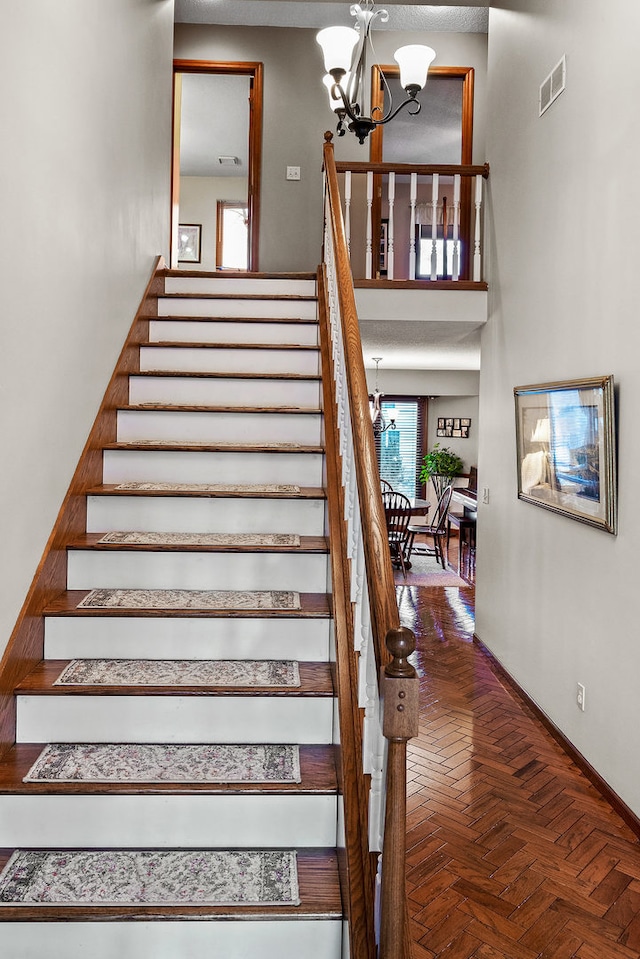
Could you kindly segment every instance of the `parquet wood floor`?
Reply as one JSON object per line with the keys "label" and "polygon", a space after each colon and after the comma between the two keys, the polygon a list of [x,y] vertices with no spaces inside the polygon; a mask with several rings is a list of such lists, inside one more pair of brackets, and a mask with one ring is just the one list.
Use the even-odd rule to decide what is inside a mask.
{"label": "parquet wood floor", "polygon": [[640,842],[522,702],[500,682],[480,649],[472,641],[474,621],[474,588],[422,588],[407,586],[397,589],[402,623],[415,631],[418,645],[413,659],[420,676],[420,734],[408,746],[407,887],[412,927],[413,959],[637,959],[640,955]]}

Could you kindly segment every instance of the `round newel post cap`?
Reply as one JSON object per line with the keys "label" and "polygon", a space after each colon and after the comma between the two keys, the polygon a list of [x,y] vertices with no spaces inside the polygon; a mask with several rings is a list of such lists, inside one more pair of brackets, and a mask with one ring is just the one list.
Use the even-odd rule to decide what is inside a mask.
{"label": "round newel post cap", "polygon": [[388,631],[385,637],[386,647],[393,658],[391,663],[387,664],[384,671],[386,676],[409,678],[415,676],[415,669],[406,659],[416,649],[416,643],[414,633],[406,627],[398,627]]}
{"label": "round newel post cap", "polygon": [[324,134],[324,138],[325,142],[330,143],[333,139],[333,132],[328,130]]}

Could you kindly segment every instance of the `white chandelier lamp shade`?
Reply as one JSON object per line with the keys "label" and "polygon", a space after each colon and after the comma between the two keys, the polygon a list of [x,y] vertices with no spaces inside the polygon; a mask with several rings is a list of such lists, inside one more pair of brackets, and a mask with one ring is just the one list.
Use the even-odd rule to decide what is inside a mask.
{"label": "white chandelier lamp shade", "polygon": [[[335,112],[344,111],[344,106],[342,97],[339,94],[336,98],[333,94],[336,87],[336,83],[334,79],[330,74],[326,74],[323,79],[323,82],[326,87],[328,92],[330,108]],[[342,88],[346,90],[348,86],[350,74],[347,72],[341,84]]]}
{"label": "white chandelier lamp shade", "polygon": [[400,68],[400,83],[410,96],[414,96],[426,85],[428,70],[436,55],[435,50],[425,45],[414,44],[401,47],[395,52],[394,57]]}
{"label": "white chandelier lamp shade", "polygon": [[323,52],[325,69],[334,79],[338,73],[340,80],[351,68],[353,51],[359,39],[359,34],[354,28],[341,26],[327,27],[317,33],[316,39]]}

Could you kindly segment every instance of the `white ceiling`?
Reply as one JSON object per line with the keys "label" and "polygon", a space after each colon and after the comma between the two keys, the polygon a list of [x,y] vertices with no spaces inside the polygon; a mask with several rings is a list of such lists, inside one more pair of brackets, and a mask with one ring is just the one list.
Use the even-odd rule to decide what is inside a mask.
{"label": "white ceiling", "polygon": [[376,368],[371,357],[380,355],[384,360],[382,370],[478,370],[480,366],[480,332],[476,323],[452,322],[420,322],[396,319],[392,322],[380,320],[367,320],[361,317],[361,336],[365,368]]}
{"label": "white ceiling", "polygon": [[[175,22],[239,25],[319,28],[342,22],[350,25],[349,2],[336,3],[331,0],[175,0]],[[409,4],[400,3],[396,0],[379,4],[388,9],[390,17],[387,25],[376,23],[376,29],[406,30],[414,29],[441,32],[487,32],[488,0],[451,0],[447,3]]]}

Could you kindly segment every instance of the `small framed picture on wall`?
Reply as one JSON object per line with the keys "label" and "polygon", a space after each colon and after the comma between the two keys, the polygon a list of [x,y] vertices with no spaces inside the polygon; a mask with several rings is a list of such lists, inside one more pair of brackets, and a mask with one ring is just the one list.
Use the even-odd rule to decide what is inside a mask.
{"label": "small framed picture on wall", "polygon": [[200,224],[179,224],[178,231],[178,262],[185,262],[200,263],[201,259],[201,232],[202,228]]}

